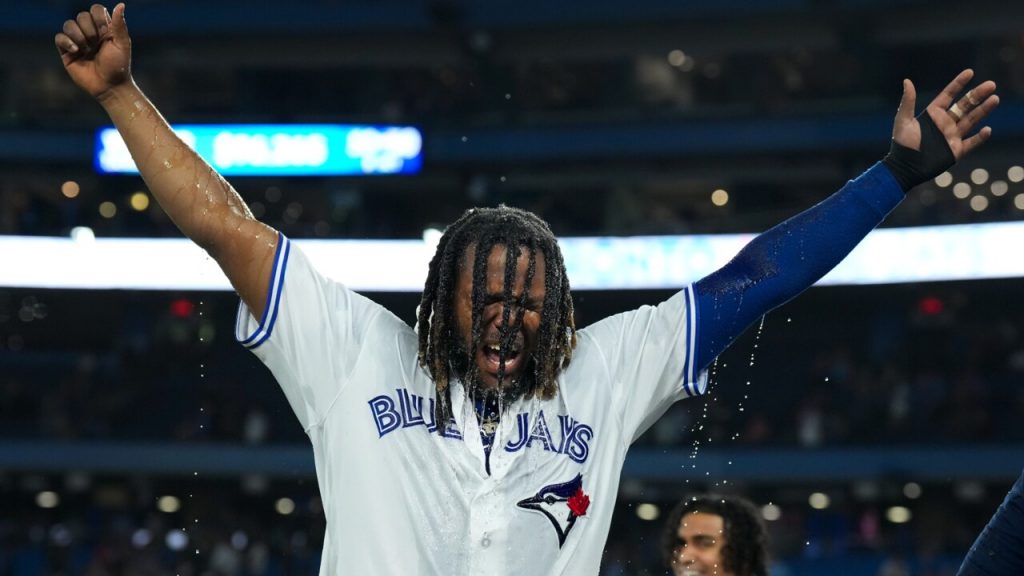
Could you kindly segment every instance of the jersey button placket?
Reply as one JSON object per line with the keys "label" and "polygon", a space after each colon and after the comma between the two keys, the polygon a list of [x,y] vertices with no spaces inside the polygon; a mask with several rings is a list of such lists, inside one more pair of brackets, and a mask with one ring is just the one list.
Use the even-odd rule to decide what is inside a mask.
{"label": "jersey button placket", "polygon": [[504,522],[502,517],[500,497],[494,489],[494,481],[485,481],[484,485],[473,502],[471,530],[474,537],[471,541],[477,542],[477,549],[472,562],[475,573],[482,574],[495,573],[499,568],[498,564],[501,560],[500,547],[495,546],[497,536],[496,531]]}

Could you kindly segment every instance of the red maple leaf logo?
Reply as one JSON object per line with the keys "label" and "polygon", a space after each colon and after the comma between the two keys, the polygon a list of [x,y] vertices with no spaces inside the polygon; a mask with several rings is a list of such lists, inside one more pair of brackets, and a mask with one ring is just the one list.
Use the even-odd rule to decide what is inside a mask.
{"label": "red maple leaf logo", "polygon": [[567,503],[570,510],[575,516],[579,517],[585,515],[590,503],[590,497],[583,492],[582,488],[579,488],[576,493],[569,497]]}

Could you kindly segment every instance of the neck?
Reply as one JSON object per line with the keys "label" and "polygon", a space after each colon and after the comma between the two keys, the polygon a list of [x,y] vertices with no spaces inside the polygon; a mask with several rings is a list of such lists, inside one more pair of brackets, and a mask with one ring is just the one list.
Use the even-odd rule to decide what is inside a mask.
{"label": "neck", "polygon": [[479,422],[491,422],[499,420],[504,408],[501,395],[495,392],[491,391],[473,397],[474,408]]}

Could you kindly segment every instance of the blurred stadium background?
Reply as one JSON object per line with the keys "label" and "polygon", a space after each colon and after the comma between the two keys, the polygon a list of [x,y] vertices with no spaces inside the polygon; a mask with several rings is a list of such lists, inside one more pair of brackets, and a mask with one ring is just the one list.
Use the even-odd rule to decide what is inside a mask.
{"label": "blurred stadium background", "polygon": [[[998,82],[1004,103],[991,119],[993,141],[944,177],[917,188],[886,222],[887,228],[1011,222],[1024,213],[1024,3],[881,0],[556,0],[382,0],[200,1],[136,0],[128,5],[136,80],[173,123],[347,123],[412,125],[422,130],[423,158],[419,173],[395,176],[241,176],[231,180],[260,218],[296,239],[418,239],[473,205],[511,204],[537,211],[560,236],[686,235],[759,232],[823,198],[884,155],[903,77],[914,79],[924,103],[964,66]],[[707,490],[744,494],[765,508],[776,575],[932,576],[951,573],[1024,464],[1024,307],[1019,277],[814,288],[752,329],[719,360],[708,396],[678,404],[635,445],[626,467],[601,575],[665,575],[657,550],[658,532],[670,506],[686,493]],[[9,268],[0,272],[0,574],[128,574],[315,575],[324,523],[308,443],[267,370],[231,339],[237,298],[224,291],[58,289],[18,284]],[[100,109],[66,79],[50,38],[85,2],[5,2],[0,9],[0,164],[0,240],[89,232],[97,238],[180,236],[151,202],[138,176],[98,173],[93,163],[95,131],[108,124]],[[669,289],[578,291],[578,325],[667,296]],[[412,323],[417,296],[407,292],[375,292],[370,295]],[[1001,246],[1004,259],[1019,258],[1019,246]]]}

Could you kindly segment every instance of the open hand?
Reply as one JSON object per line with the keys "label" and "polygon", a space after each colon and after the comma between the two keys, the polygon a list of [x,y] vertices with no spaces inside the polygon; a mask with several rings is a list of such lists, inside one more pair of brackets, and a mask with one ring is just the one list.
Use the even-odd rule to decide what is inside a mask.
{"label": "open hand", "polygon": [[[999,103],[999,97],[995,94],[996,84],[989,79],[970,90],[954,103],[956,99],[974,76],[973,70],[967,69],[957,75],[927,107],[926,111],[942,134],[957,161],[985,142],[991,135],[991,128],[986,126],[972,136],[968,136],[979,122],[983,120]],[[893,139],[898,143],[914,150],[921,150],[921,124],[915,117],[916,91],[911,80],[903,80],[904,91],[893,128]]]}

